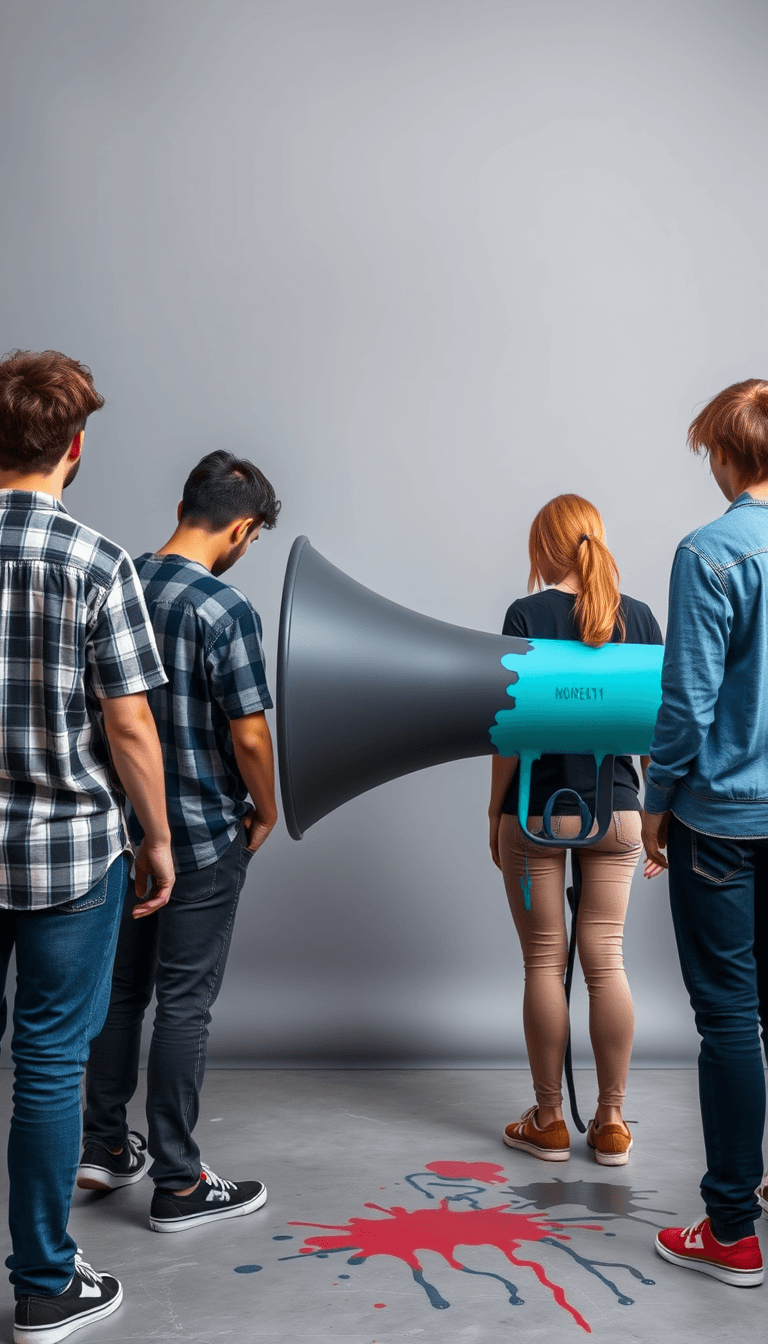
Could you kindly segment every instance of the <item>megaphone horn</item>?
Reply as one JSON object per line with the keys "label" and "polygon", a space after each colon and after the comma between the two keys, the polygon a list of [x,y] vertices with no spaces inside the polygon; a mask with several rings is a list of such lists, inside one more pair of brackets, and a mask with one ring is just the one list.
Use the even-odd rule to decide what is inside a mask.
{"label": "megaphone horn", "polygon": [[[355,796],[399,776],[448,761],[489,754],[518,757],[520,777],[518,817],[526,835],[532,763],[544,753],[592,754],[597,768],[595,818],[577,795],[582,822],[579,834],[567,841],[570,848],[593,843],[606,832],[613,813],[613,756],[647,754],[661,697],[662,648],[652,645],[612,644],[595,650],[579,642],[503,637],[460,627],[423,616],[371,592],[324,559],[302,536],[292,546],[283,590],[278,651],[278,750],[284,811],[289,833],[296,840],[314,823]],[[556,794],[544,809],[544,831],[531,838],[542,844],[563,845],[549,828]]]}
{"label": "megaphone horn", "polygon": [[277,683],[277,741],[284,815],[290,835],[298,840],[314,823],[349,800],[385,782],[420,769],[458,759],[495,753],[489,734],[497,711],[510,705],[507,688],[517,677],[501,665],[502,655],[529,651],[530,642],[462,628],[421,615],[378,595],[340,571],[313,548],[306,537],[298,537],[290,553],[283,590],[279,636]]}

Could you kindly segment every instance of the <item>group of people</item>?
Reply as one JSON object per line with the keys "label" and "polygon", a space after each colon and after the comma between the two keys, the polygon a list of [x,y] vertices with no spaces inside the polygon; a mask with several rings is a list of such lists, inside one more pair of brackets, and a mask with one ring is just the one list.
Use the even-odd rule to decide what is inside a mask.
{"label": "group of people", "polygon": [[[133,562],[120,547],[70,517],[61,497],[81,466],[86,419],[104,404],[87,367],[55,351],[14,353],[0,361],[0,961],[3,990],[11,954],[15,949],[17,978],[11,1047],[16,1079],[8,1152],[12,1253],[7,1262],[16,1297],[15,1344],[52,1344],[116,1311],[123,1297],[120,1282],[85,1262],[67,1228],[74,1186],[112,1191],[145,1175],[147,1139],[128,1128],[126,1109],[137,1087],[142,1021],[154,991],[157,1003],[148,1064],[146,1111],[154,1187],[149,1216],[152,1230],[170,1232],[250,1213],[267,1200],[263,1182],[223,1180],[203,1162],[194,1138],[212,1006],[222,984],[238,901],[250,860],[277,822],[272,745],[264,711],[272,705],[264,669],[260,617],[243,594],[221,578],[278,517],[280,502],[259,468],[224,451],[212,451],[194,467],[184,486],[175,529],[165,545]],[[81,1118],[81,1080],[87,1060],[86,1108]]]}
{"label": "group of people", "polygon": [[[132,561],[121,548],[68,515],[61,496],[80,468],[87,418],[104,405],[87,367],[57,352],[15,352],[0,361],[0,962],[3,985],[15,949],[17,976],[11,1047],[16,1079],[8,1150],[15,1344],[52,1344],[117,1310],[123,1295],[118,1279],[87,1264],[66,1229],[74,1187],[114,1191],[149,1174],[155,1184],[148,1219],[154,1232],[173,1232],[252,1212],[267,1200],[263,1182],[222,1179],[204,1163],[194,1138],[212,1006],[220,988],[246,868],[277,820],[260,618],[245,596],[221,578],[280,513],[274,489],[253,463],[218,450],[201,459],[184,485],[175,531],[163,546]],[[752,380],[725,389],[693,422],[689,434],[731,505],[723,517],[683,539],[674,560],[660,712],[645,774],[644,811],[631,758],[616,760],[613,824],[600,841],[582,851],[578,947],[588,989],[599,1098],[586,1140],[601,1166],[625,1165],[633,1143],[622,1113],[633,1034],[632,1001],[621,958],[630,882],[644,845],[649,878],[668,867],[672,909],[683,974],[701,1035],[700,1084],[708,1169],[702,1184],[707,1215],[690,1227],[664,1229],[655,1243],[664,1258],[744,1287],[762,1282],[763,1268],[754,1223],[768,1201],[761,1148],[766,1096],[758,1025],[768,1017],[768,383]],[[552,1162],[571,1155],[560,1090],[568,1035],[564,874],[568,843],[580,829],[582,804],[594,805],[594,765],[567,754],[543,757],[533,771],[529,829],[539,830],[549,798],[560,794],[550,825],[563,847],[538,847],[517,824],[516,760],[494,758],[489,816],[491,856],[502,871],[525,965],[524,1026],[536,1103],[503,1132],[506,1145]],[[599,511],[580,496],[563,494],[543,507],[530,530],[530,594],[509,606],[503,633],[531,638],[662,644],[660,627],[647,605],[621,594]],[[147,1073],[147,1138],[128,1127],[127,1107],[137,1087],[142,1022],[154,992],[157,1002]]]}
{"label": "group of people", "polygon": [[[603,838],[579,852],[581,891],[576,927],[577,946],[589,993],[589,1023],[598,1081],[597,1109],[587,1129],[587,1144],[601,1166],[624,1166],[634,1144],[622,1112],[633,1037],[633,1004],[623,965],[622,936],[632,877],[644,846],[647,878],[668,868],[672,915],[681,966],[701,1039],[699,1079],[707,1168],[701,1187],[706,1214],[689,1227],[664,1228],[655,1239],[661,1257],[739,1287],[763,1283],[763,1263],[754,1223],[768,1207],[768,1175],[763,1175],[762,1142],[765,1117],[765,1076],[760,1034],[768,1047],[768,382],[752,379],[727,388],[706,405],[689,427],[689,444],[696,454],[706,453],[715,482],[730,503],[724,515],[681,540],[672,567],[661,703],[649,756],[641,758],[646,790],[641,810],[638,778],[628,757],[616,759],[613,823]],[[504,1143],[550,1162],[569,1159],[570,1137],[562,1109],[562,1077],[569,1032],[565,987],[567,944],[563,892],[568,841],[582,826],[580,799],[594,812],[595,768],[591,757],[544,755],[532,774],[529,830],[540,830],[547,801],[556,796],[550,828],[563,847],[536,847],[517,823],[517,759],[494,757],[489,813],[491,854],[503,876],[525,963],[524,1028],[536,1103],[504,1130]],[[595,648],[613,642],[662,644],[659,626],[647,605],[619,593],[617,564],[607,546],[601,514],[581,496],[561,495],[542,507],[530,530],[530,595],[509,606],[502,633],[529,638],[579,640]]]}

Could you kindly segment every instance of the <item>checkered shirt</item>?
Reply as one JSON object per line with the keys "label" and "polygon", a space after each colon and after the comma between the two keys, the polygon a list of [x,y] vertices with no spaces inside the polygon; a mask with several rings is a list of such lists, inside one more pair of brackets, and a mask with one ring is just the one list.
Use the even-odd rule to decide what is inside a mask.
{"label": "checkered shirt", "polygon": [[40,491],[0,490],[0,909],[32,910],[57,905],[86,893],[126,847],[120,790],[110,765],[99,700],[133,694],[161,685],[165,680],[140,587],[131,559],[115,544],[75,521],[57,499]]}
{"label": "checkered shirt", "polygon": [[[234,838],[248,808],[247,791],[237,765],[228,721],[273,707],[265,676],[261,619],[242,592],[211,574],[203,565],[180,556],[144,554],[135,561],[168,683],[147,696],[156,722],[164,756],[168,811],[176,872],[185,872],[213,864]],[[143,832],[129,806],[127,812],[131,838],[138,843]]]}

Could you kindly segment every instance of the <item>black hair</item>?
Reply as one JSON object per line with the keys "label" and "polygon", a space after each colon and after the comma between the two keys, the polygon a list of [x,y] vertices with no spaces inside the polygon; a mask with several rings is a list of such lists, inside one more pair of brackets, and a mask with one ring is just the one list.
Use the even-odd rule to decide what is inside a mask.
{"label": "black hair", "polygon": [[219,532],[239,518],[252,517],[266,529],[271,529],[275,526],[281,506],[270,483],[259,469],[247,459],[239,459],[226,450],[217,450],[204,456],[190,474],[184,486],[181,517],[186,523],[200,526],[210,532]]}

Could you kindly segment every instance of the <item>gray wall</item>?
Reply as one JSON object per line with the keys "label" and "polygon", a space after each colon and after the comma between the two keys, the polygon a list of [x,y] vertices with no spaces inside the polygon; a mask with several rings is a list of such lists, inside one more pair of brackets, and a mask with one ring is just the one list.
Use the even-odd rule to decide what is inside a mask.
{"label": "gray wall", "polygon": [[[33,0],[5,2],[0,67],[2,222],[2,346],[57,347],[90,363],[108,405],[88,426],[86,465],[66,499],[71,510],[136,553],[167,540],[185,473],[203,452],[222,445],[257,459],[285,501],[278,531],[264,537],[232,575],[263,613],[272,674],[281,579],[292,538],[303,531],[328,558],[376,591],[436,617],[495,631],[511,598],[525,591],[527,526],[552,494],[577,489],[602,508],[627,592],[649,601],[664,620],[668,569],[678,537],[724,507],[706,468],[686,453],[685,430],[695,407],[729,381],[766,372],[765,6],[751,3],[470,0]],[[521,1061],[521,964],[499,877],[486,854],[487,761],[471,761],[410,777],[353,802],[294,845],[281,827],[252,866],[212,1038],[218,1061]],[[695,1040],[672,943],[664,882],[635,881],[626,953],[638,1011],[637,1060],[691,1059]],[[586,1050],[583,995],[578,1008],[577,1054]]]}

